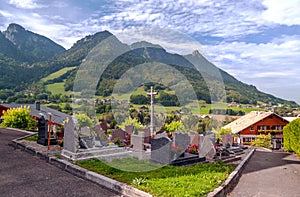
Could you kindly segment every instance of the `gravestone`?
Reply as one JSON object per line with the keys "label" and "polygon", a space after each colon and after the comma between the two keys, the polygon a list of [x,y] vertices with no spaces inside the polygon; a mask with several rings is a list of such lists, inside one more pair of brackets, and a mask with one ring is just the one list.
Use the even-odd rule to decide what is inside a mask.
{"label": "gravestone", "polygon": [[133,147],[132,147],[134,152],[140,152],[144,151],[144,139],[145,133],[143,131],[139,131],[141,132],[138,132],[138,135],[132,134],[131,137],[131,143]]}
{"label": "gravestone", "polygon": [[129,125],[125,126],[125,132],[128,134],[132,134],[134,130],[134,126],[132,125]]}
{"label": "gravestone", "polygon": [[204,140],[204,136],[205,135],[201,134],[199,136],[199,147],[198,145],[199,149],[202,145]]}
{"label": "gravestone", "polygon": [[150,144],[151,142],[151,132],[150,128],[147,128],[143,129],[144,133],[144,143]]}
{"label": "gravestone", "polygon": [[160,134],[155,137],[156,138],[151,138],[151,161],[158,163],[164,164],[168,164],[172,162],[173,159],[171,153],[171,149],[172,141],[167,137],[163,135]]}
{"label": "gravestone", "polygon": [[64,147],[63,152],[66,151],[64,152],[68,151],[72,153],[76,153],[79,147],[78,132],[77,121],[75,117],[73,116],[70,118],[69,118],[65,124],[64,129]]}
{"label": "gravestone", "polygon": [[98,147],[104,146],[108,146],[108,143],[109,141],[106,135],[104,130],[102,129],[101,124],[100,126],[99,124],[95,126],[95,131],[96,135],[95,140],[95,146]]}
{"label": "gravestone", "polygon": [[213,159],[216,153],[216,152],[213,142],[213,135],[205,135],[204,138],[202,145],[201,145],[199,153],[199,157],[206,157],[208,159]]}
{"label": "gravestone", "polygon": [[182,153],[186,151],[185,150],[189,147],[190,143],[190,138],[188,134],[186,133],[184,133],[180,131],[176,131],[174,134],[174,144],[176,147],[180,147],[182,149]]}
{"label": "gravestone", "polygon": [[107,134],[108,126],[106,121],[102,121],[104,122],[100,123],[100,125],[103,131],[105,131],[105,134]]}
{"label": "gravestone", "polygon": [[[48,145],[48,122],[44,117],[43,115],[42,117],[38,119],[38,138],[37,143],[45,146]],[[50,145],[54,145],[57,144],[56,138],[50,138]]]}
{"label": "gravestone", "polygon": [[233,135],[230,133],[229,133],[227,134],[222,135],[222,143],[224,147],[226,146],[227,148],[228,144],[230,148],[233,144]]}
{"label": "gravestone", "polygon": [[113,129],[112,132],[112,139],[114,140],[116,138],[120,138],[122,140],[126,139],[126,135],[125,131],[119,128],[120,129]]}
{"label": "gravestone", "polygon": [[195,145],[199,146],[200,141],[199,137],[200,138],[199,134],[195,132],[189,132],[188,134],[190,138],[190,143],[191,145]]}

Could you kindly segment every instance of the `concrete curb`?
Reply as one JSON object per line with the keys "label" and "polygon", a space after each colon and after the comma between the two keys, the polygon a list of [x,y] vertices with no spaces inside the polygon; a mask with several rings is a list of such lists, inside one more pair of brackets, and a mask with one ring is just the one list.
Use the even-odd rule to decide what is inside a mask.
{"label": "concrete curb", "polygon": [[207,197],[223,197],[227,195],[233,188],[239,180],[242,174],[242,172],[248,162],[255,151],[255,149],[252,149],[248,154],[235,169],[228,177],[222,185],[217,188],[213,191],[208,194]]}
{"label": "concrete curb", "polygon": [[110,190],[122,195],[122,196],[135,197],[152,197],[152,195],[143,191],[137,189],[128,185],[96,173],[85,169],[76,165],[65,160],[60,159],[56,157],[47,155],[47,154],[34,150],[32,147],[28,147],[19,141],[20,140],[30,136],[34,134],[23,137],[12,140],[12,143],[15,148],[18,149],[25,151],[34,156],[36,156],[43,160],[45,160],[49,163],[76,176],[95,183]]}
{"label": "concrete curb", "polygon": [[8,127],[4,129],[10,130],[17,131],[29,134],[37,134],[37,132],[28,131],[15,128],[12,128]]}

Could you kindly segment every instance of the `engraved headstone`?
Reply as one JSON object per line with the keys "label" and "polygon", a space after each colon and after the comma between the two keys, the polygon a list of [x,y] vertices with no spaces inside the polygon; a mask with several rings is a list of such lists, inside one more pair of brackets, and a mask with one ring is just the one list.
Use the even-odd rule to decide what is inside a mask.
{"label": "engraved headstone", "polygon": [[132,125],[129,125],[125,126],[125,132],[131,134],[132,134],[134,130],[134,126]]}
{"label": "engraved headstone", "polygon": [[106,135],[104,129],[103,131],[101,125],[96,125],[95,128],[96,137],[95,140],[95,146],[99,147],[104,146],[108,146],[108,141],[109,143],[108,137]]}
{"label": "engraved headstone", "polygon": [[213,136],[211,135],[206,135],[204,138],[202,145],[200,148],[199,155],[199,157],[206,157],[208,159],[213,159],[216,153],[216,151],[214,145],[212,141],[213,141]]}
{"label": "engraved headstone", "polygon": [[126,139],[126,132],[124,130],[120,129],[113,129],[112,132],[112,139],[119,138],[122,140]]}
{"label": "engraved headstone", "polygon": [[42,117],[38,119],[38,139],[37,143],[44,145],[46,145],[46,139],[48,139],[48,128],[47,121],[44,117],[43,115]]}
{"label": "engraved headstone", "polygon": [[165,136],[160,134],[161,135],[157,135],[155,138],[151,138],[151,161],[163,164],[168,164],[172,162],[171,148],[172,142],[169,138]]}
{"label": "engraved headstone", "polygon": [[137,133],[139,134],[137,135],[133,134],[132,136],[131,134],[131,143],[133,147],[132,146],[133,150],[133,151],[137,152],[141,152],[144,151],[144,137],[145,133],[142,131],[141,131]]}
{"label": "engraved headstone", "polygon": [[144,131],[144,143],[150,144],[151,142],[151,132],[150,128],[146,128],[142,131]]}
{"label": "engraved headstone", "polygon": [[73,116],[70,118],[69,118],[65,124],[64,129],[64,150],[71,151],[69,152],[75,153],[77,152],[79,145],[78,136],[78,132],[77,121],[75,117]]}
{"label": "engraved headstone", "polygon": [[188,134],[190,137],[190,144],[193,145],[197,145],[198,146],[200,142],[200,137],[198,133],[194,132],[189,132]]}
{"label": "engraved headstone", "polygon": [[190,138],[188,134],[186,133],[184,133],[180,131],[176,131],[174,134],[174,144],[176,147],[180,147],[182,150],[183,153],[189,146],[190,144]]}
{"label": "engraved headstone", "polygon": [[224,147],[229,145],[230,148],[233,144],[233,135],[230,133],[229,133],[227,134],[222,135],[222,143]]}

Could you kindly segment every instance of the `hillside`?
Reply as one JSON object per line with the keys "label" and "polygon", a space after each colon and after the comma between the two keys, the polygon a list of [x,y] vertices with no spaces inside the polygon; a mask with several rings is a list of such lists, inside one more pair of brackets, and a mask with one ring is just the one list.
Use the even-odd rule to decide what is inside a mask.
{"label": "hillside", "polygon": [[[189,55],[184,56],[170,53],[160,46],[146,42],[140,42],[129,45],[122,43],[108,31],[99,32],[81,39],[74,44],[70,49],[65,51],[56,44],[49,44],[47,37],[42,43],[48,43],[47,46],[54,47],[50,50],[52,55],[40,55],[48,60],[42,61],[35,60],[31,63],[21,59],[24,57],[35,56],[35,53],[28,54],[29,47],[33,47],[42,54],[43,48],[36,47],[32,42],[33,38],[45,38],[26,30],[20,26],[13,24],[2,34],[6,35],[6,39],[0,36],[0,42],[6,43],[6,49],[0,47],[0,74],[5,77],[0,79],[0,89],[17,87],[23,89],[33,82],[46,85],[52,90],[56,88],[55,84],[59,84],[60,93],[73,90],[73,82],[79,65],[84,62],[89,52],[105,39],[109,37],[114,40],[114,44],[110,46],[106,46],[105,50],[112,51],[122,49],[128,52],[118,57],[108,66],[99,82],[97,89],[96,94],[102,96],[108,96],[112,93],[114,86],[120,77],[130,69],[137,65],[149,62],[159,62],[170,65],[184,75],[192,85],[198,99],[203,100],[209,103],[212,96],[208,90],[207,83],[208,77],[211,84],[218,83],[217,77],[214,73],[219,72],[224,81],[227,97],[227,102],[235,101],[241,103],[250,103],[254,104],[258,102],[269,103],[285,103],[295,105],[295,102],[287,101],[259,91],[254,86],[246,84],[238,80],[226,72],[216,67],[197,51]],[[56,72],[61,73],[60,69],[64,71],[60,76],[52,75],[45,79],[49,75]],[[137,76],[129,79],[128,84],[132,83],[136,79],[141,76]],[[194,64],[200,68],[202,75],[196,70]],[[142,77],[149,77],[146,71]]]}

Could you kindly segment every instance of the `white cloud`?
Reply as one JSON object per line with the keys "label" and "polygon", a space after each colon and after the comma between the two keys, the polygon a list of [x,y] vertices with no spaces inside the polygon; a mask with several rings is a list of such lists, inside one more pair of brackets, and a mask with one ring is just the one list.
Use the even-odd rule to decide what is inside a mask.
{"label": "white cloud", "polygon": [[275,23],[286,25],[300,25],[300,14],[299,10],[300,6],[300,0],[264,0],[263,3],[267,8],[267,10],[262,13],[262,18],[268,21]]}
{"label": "white cloud", "polygon": [[37,4],[35,0],[9,0],[9,4],[16,6],[17,8],[28,9],[33,9],[45,7],[45,5]]}

